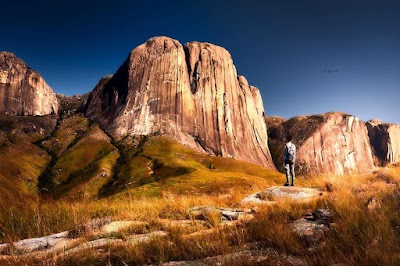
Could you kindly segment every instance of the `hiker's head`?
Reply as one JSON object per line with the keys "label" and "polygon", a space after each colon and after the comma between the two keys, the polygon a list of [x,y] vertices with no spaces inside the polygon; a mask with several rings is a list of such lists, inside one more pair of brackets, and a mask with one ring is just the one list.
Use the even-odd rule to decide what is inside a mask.
{"label": "hiker's head", "polygon": [[293,140],[291,139],[293,139],[291,135],[287,135],[287,141],[289,142]]}

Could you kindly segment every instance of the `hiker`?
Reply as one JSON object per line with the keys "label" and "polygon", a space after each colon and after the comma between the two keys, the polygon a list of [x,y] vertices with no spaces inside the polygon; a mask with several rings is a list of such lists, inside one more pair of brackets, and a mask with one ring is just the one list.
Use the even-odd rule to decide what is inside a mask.
{"label": "hiker", "polygon": [[[287,142],[285,146],[284,162],[284,166],[286,171],[286,182],[283,186],[294,186],[295,180],[295,173],[294,168],[295,164],[296,152],[296,148],[294,144],[292,142],[292,136],[288,134],[287,138]],[[292,178],[292,182],[290,184],[290,174]]]}

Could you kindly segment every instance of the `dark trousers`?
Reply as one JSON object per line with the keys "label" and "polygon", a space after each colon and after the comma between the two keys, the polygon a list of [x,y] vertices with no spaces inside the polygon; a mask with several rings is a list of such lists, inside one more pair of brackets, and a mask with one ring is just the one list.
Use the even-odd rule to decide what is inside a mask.
{"label": "dark trousers", "polygon": [[[289,184],[294,185],[295,181],[295,174],[294,167],[294,163],[289,164],[285,163],[284,166],[286,170],[286,183]],[[290,184],[290,174],[292,178],[292,182]]]}

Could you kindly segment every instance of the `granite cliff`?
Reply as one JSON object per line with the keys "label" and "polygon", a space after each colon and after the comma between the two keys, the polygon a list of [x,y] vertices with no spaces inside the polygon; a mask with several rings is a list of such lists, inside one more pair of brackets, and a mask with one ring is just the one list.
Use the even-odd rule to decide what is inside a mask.
{"label": "granite cliff", "polygon": [[354,116],[342,113],[325,113],[327,114],[297,117],[287,120],[281,120],[281,123],[274,123],[275,119],[266,118],[267,124],[272,126],[269,128],[270,146],[272,156],[277,167],[282,170],[284,147],[285,139],[288,134],[292,135],[297,148],[297,159],[296,166],[299,173],[309,174],[332,173],[338,175],[359,172],[364,172],[370,170],[374,167],[373,155],[365,123],[358,118]]}
{"label": "granite cliff", "polygon": [[400,125],[386,123],[376,120],[369,120],[366,124],[371,145],[373,149],[375,157],[375,161],[377,165],[382,166],[392,163],[400,162]]}
{"label": "granite cliff", "polygon": [[5,52],[0,52],[0,113],[18,116],[23,116],[34,115],[41,116],[55,114],[58,112],[58,102],[55,94],[40,75],[35,71],[27,66],[24,61],[16,57],[13,53]]}
{"label": "granite cliff", "polygon": [[155,37],[134,49],[115,74],[101,79],[89,97],[84,113],[91,119],[97,122],[113,136],[119,138],[129,135],[163,134],[177,140],[190,148],[210,154],[239,159],[272,168],[274,167],[267,145],[267,131],[263,116],[264,110],[260,93],[257,88],[250,86],[245,78],[238,75],[229,52],[221,47],[207,43],[192,42],[182,46],[178,41],[165,37]]}

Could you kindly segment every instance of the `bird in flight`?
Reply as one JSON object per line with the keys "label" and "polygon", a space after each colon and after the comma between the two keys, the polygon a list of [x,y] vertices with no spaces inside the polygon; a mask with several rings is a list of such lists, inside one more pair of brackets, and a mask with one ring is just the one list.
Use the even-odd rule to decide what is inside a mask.
{"label": "bird in flight", "polygon": [[321,72],[321,74],[331,74],[339,72],[339,69],[323,69],[319,72]]}

